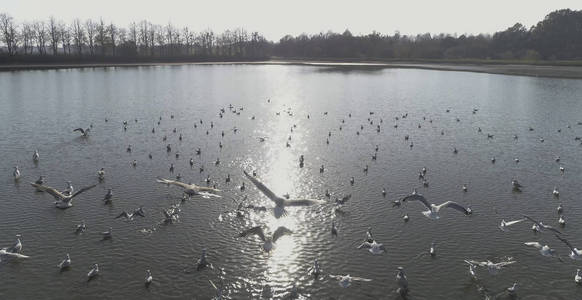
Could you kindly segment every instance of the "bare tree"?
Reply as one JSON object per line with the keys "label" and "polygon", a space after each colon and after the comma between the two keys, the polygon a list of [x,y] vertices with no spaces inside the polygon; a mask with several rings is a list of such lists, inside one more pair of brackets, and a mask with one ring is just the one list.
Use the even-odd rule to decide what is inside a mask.
{"label": "bare tree", "polygon": [[208,56],[213,54],[212,53],[212,49],[214,45],[214,34],[212,30],[211,29],[207,29],[200,33],[199,38],[200,42],[204,55]]}
{"label": "bare tree", "polygon": [[128,37],[131,42],[132,41],[137,52],[138,48],[138,31],[137,24],[134,22],[132,22],[129,27],[129,37]]}
{"label": "bare tree", "polygon": [[170,56],[172,55],[172,49],[174,42],[174,31],[172,26],[169,22],[165,29],[165,34],[167,49],[167,55]]}
{"label": "bare tree", "polygon": [[112,51],[112,55],[115,56],[116,54],[116,44],[118,41],[118,30],[116,26],[112,23],[109,23],[111,24],[108,27],[108,32],[109,34]]}
{"label": "bare tree", "polygon": [[94,55],[95,51],[95,42],[96,28],[96,24],[90,19],[85,22],[85,25],[87,40],[91,56],[92,55]]}
{"label": "bare tree", "polygon": [[34,32],[30,23],[23,23],[21,32],[20,37],[22,41],[23,51],[25,55],[31,53],[32,53],[34,41],[35,40],[34,36]]}
{"label": "bare tree", "polygon": [[80,20],[79,19],[75,19],[72,24],[73,35],[73,39],[76,47],[77,49],[77,55],[82,55],[82,49],[85,42],[85,33],[82,25]]}
{"label": "bare tree", "polygon": [[[160,26],[158,25],[154,25],[150,27],[150,32],[153,32],[154,36],[151,38],[157,43],[159,51],[159,57],[163,56],[163,52],[165,48],[165,43],[166,41],[164,29]],[[152,52],[152,57],[153,55],[153,51]],[[153,46],[152,49],[153,50]]]}
{"label": "bare tree", "polygon": [[187,55],[191,55],[192,54],[191,51],[194,40],[194,38],[193,33],[189,31],[188,27],[184,27],[182,31],[183,40],[185,45],[186,50],[185,54]]}
{"label": "bare tree", "polygon": [[[144,53],[148,51],[149,44],[150,42],[149,27],[149,23],[145,20],[144,20],[140,22],[139,27],[139,32],[140,46],[144,49]],[[153,46],[153,40],[152,42],[152,48]]]}
{"label": "bare tree", "polygon": [[33,24],[34,35],[35,35],[38,52],[41,56],[42,55],[46,54],[46,46],[47,32],[45,23],[42,21],[34,21]]}
{"label": "bare tree", "polygon": [[17,45],[17,38],[18,38],[16,26],[12,17],[5,13],[1,13],[0,16],[0,29],[2,32],[2,40],[5,44],[7,48],[9,55],[13,55],[16,53]]}
{"label": "bare tree", "polygon": [[60,39],[60,34],[59,27],[58,23],[54,17],[55,16],[51,16],[49,19],[48,26],[48,33],[50,38],[50,42],[53,56],[58,54],[58,46]]}
{"label": "bare tree", "polygon": [[107,35],[107,28],[102,18],[101,17],[100,21],[96,25],[96,31],[95,42],[100,46],[101,50],[101,55],[105,55],[106,48],[108,36]]}
{"label": "bare tree", "polygon": [[64,23],[60,23],[59,26],[59,32],[60,38],[62,45],[64,55],[65,54],[69,54],[70,56],[71,50],[71,33],[69,29]]}
{"label": "bare tree", "polygon": [[154,42],[156,33],[159,26],[155,26],[150,23],[149,26],[149,32],[148,30],[149,40],[151,45],[150,50],[150,56],[154,56],[154,49],[155,51]]}

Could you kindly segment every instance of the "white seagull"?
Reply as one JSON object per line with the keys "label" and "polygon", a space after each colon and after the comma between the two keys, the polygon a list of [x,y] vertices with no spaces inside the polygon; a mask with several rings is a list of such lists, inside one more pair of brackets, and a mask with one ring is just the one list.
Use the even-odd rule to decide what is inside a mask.
{"label": "white seagull", "polygon": [[22,254],[21,255],[22,248],[22,244],[20,240],[20,234],[16,235],[17,240],[16,241],[12,246],[8,248],[4,248],[0,249],[0,261],[3,256],[7,256],[17,258],[28,258],[30,257]]}
{"label": "white seagull", "polygon": [[87,275],[89,281],[98,275],[99,275],[99,268],[98,264],[94,264],[91,269]]}
{"label": "white seagull", "polygon": [[71,265],[71,259],[69,254],[67,252],[66,256],[67,257],[56,266],[61,270],[64,270],[70,267]]}
{"label": "white seagull", "polygon": [[18,166],[16,166],[14,167],[13,176],[14,180],[16,181],[20,179],[21,175],[20,171]]}
{"label": "white seagull", "polygon": [[525,218],[521,219],[512,221],[508,221],[502,220],[499,226],[498,227],[500,230],[505,232],[508,231],[508,227],[515,224],[528,220]]}
{"label": "white seagull", "polygon": [[104,180],[105,176],[105,173],[104,168],[102,168],[97,172],[99,180]]}
{"label": "white seagull", "polygon": [[556,256],[556,254],[555,250],[551,248],[547,245],[543,245],[538,242],[525,242],[524,244],[527,246],[531,246],[539,250],[540,254],[547,257],[552,257]]}
{"label": "white seagull", "polygon": [[285,235],[294,233],[292,231],[283,226],[279,227],[273,232],[272,236],[266,236],[261,226],[255,226],[240,233],[237,237],[244,237],[248,235],[253,234],[259,237],[264,243],[262,249],[267,252],[271,251],[273,249],[274,245],[279,238]]}
{"label": "white seagull", "polygon": [[566,239],[561,237],[558,235],[555,236],[559,239],[559,240],[563,242],[568,246],[571,251],[569,255],[570,258],[574,260],[582,260],[582,250],[580,250],[577,248],[572,246]]}
{"label": "white seagull", "polygon": [[312,205],[325,203],[324,201],[311,199],[286,199],[275,194],[262,183],[252,176],[245,171],[243,171],[244,175],[266,196],[276,204],[276,208],[275,209],[276,215],[280,215],[276,212],[284,213],[284,208],[287,206],[308,206]]}
{"label": "white seagull", "polygon": [[77,128],[72,131],[75,132],[77,131],[80,132],[82,137],[87,137],[90,131],[90,128],[85,129],[81,128]]}
{"label": "white seagull", "polygon": [[397,269],[398,271],[396,277],[396,281],[399,287],[398,290],[399,294],[404,295],[406,295],[408,292],[408,282],[407,277],[402,267],[398,267]]}
{"label": "white seagull", "polygon": [[427,211],[423,211],[422,214],[427,217],[431,219],[436,219],[440,219],[439,212],[442,208],[452,208],[459,211],[464,213],[466,215],[471,215],[473,211],[469,208],[466,208],[455,202],[451,201],[447,201],[439,205],[429,203],[425,197],[417,192],[415,188],[413,193],[405,197],[401,200],[402,202],[414,200],[417,200],[423,203],[428,209]]}
{"label": "white seagull", "polygon": [[31,183],[32,186],[39,190],[44,191],[52,195],[56,200],[54,203],[57,208],[65,209],[72,207],[72,200],[78,195],[86,191],[95,187],[96,185],[87,186],[81,189],[73,194],[69,194],[64,192],[60,192],[54,188],[48,186],[40,185],[35,183]]}
{"label": "white seagull", "polygon": [[574,279],[577,284],[582,284],[582,275],[581,277],[580,272],[581,270],[579,269],[578,268],[575,276]]}
{"label": "white seagull", "polygon": [[498,272],[506,266],[514,263],[517,261],[512,260],[504,261],[496,263],[494,263],[488,260],[483,262],[481,262],[473,260],[465,260],[466,263],[470,265],[475,266],[486,267],[490,274],[493,275],[497,274]]}
{"label": "white seagull", "polygon": [[153,279],[153,275],[152,277],[151,273],[149,269],[147,270],[146,271],[145,285],[148,286],[152,283]]}
{"label": "white seagull", "polygon": [[214,188],[208,187],[197,186],[196,184],[188,184],[178,181],[171,180],[162,178],[159,178],[155,181],[168,185],[174,185],[182,188],[184,193],[191,197],[191,196],[200,195],[208,197],[210,196],[217,197],[221,197],[220,195],[212,194],[216,192],[220,192],[220,190]]}
{"label": "white seagull", "polygon": [[329,275],[329,277],[338,280],[338,283],[340,287],[345,288],[349,287],[351,285],[352,281],[358,281],[369,282],[373,280],[359,277],[353,277],[348,274],[346,275]]}
{"label": "white seagull", "polygon": [[541,222],[539,222],[526,215],[524,215],[525,218],[533,222],[534,223],[533,226],[535,227],[536,231],[542,231],[540,230],[546,229],[554,232],[558,234],[562,234],[563,233],[549,225],[546,225]]}
{"label": "white seagull", "polygon": [[365,241],[360,245],[356,248],[358,249],[362,249],[363,248],[368,249],[369,252],[375,255],[384,254],[386,251],[384,244],[378,243],[374,240],[372,240],[372,242]]}
{"label": "white seagull", "polygon": [[39,154],[38,150],[35,150],[35,151],[32,158],[34,162],[38,162],[39,160]]}

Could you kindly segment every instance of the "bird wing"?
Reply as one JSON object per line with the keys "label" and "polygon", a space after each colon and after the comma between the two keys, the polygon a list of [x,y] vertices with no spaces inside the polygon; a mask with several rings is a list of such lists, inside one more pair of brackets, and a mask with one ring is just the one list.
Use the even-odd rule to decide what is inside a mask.
{"label": "bird wing", "polygon": [[286,200],[283,202],[285,206],[307,206],[324,203],[323,201],[314,199],[295,199],[291,200]]}
{"label": "bird wing", "polygon": [[171,180],[162,178],[157,178],[156,182],[169,185],[173,185],[181,187],[184,189],[188,189],[192,188],[192,186],[182,182],[178,181]]}
{"label": "bird wing", "polygon": [[475,266],[480,266],[482,267],[487,265],[487,262],[481,262],[473,260],[465,260],[463,261],[470,265]]}
{"label": "bird wing", "polygon": [[256,226],[242,232],[237,236],[240,237],[244,237],[250,234],[253,234],[258,236],[262,239],[261,240],[265,241],[265,237],[264,232],[261,226]]}
{"label": "bird wing", "polygon": [[275,242],[281,237],[288,234],[292,234],[293,232],[287,228],[282,226],[280,227],[278,227],[273,234],[273,242]]}
{"label": "bird wing", "polygon": [[344,204],[351,198],[351,194],[350,194],[346,196],[345,196],[340,200],[336,200],[336,202],[343,205]]}
{"label": "bird wing", "polygon": [[14,253],[6,251],[6,249],[0,249],[0,256],[9,256],[19,258],[29,258],[29,256],[23,255],[19,253]]}
{"label": "bird wing", "polygon": [[360,281],[369,282],[373,280],[371,279],[370,279],[359,277],[351,277],[352,280]]}
{"label": "bird wing", "polygon": [[135,212],[132,214],[137,215],[138,215],[142,217],[145,217],[145,215],[142,209],[140,208],[133,211]]}
{"label": "bird wing", "polygon": [[431,209],[431,205],[430,204],[425,197],[419,194],[413,194],[406,196],[400,200],[403,202],[416,200],[421,202],[429,209]]}
{"label": "bird wing", "polygon": [[506,226],[510,226],[521,222],[526,220],[528,219],[525,218],[521,219],[513,221],[505,222],[505,224]]}
{"label": "bird wing", "polygon": [[44,191],[50,194],[54,197],[58,199],[64,199],[68,197],[66,196],[54,188],[47,186],[42,185],[34,183],[31,183],[31,185],[39,190]]}
{"label": "bird wing", "polygon": [[85,130],[82,128],[77,128],[72,131],[74,132],[78,131],[81,132],[83,134],[85,134]]}
{"label": "bird wing", "polygon": [[367,230],[366,233],[367,239],[372,240],[374,240],[373,236],[371,232],[371,228]]}
{"label": "bird wing", "polygon": [[193,188],[198,191],[213,192],[221,192],[221,190],[209,187],[204,187],[193,184],[189,186],[193,187]]}
{"label": "bird wing", "polygon": [[541,249],[543,246],[538,242],[525,242],[524,244],[527,246],[532,246],[538,249]]}
{"label": "bird wing", "polygon": [[436,209],[437,213],[441,208],[451,208],[462,212],[466,215],[470,215],[471,213],[471,211],[459,204],[453,201],[447,201],[437,206]]}
{"label": "bird wing", "polygon": [[126,218],[128,217],[128,213],[124,211],[121,212],[123,213],[120,213],[117,217],[116,215],[115,219],[122,217],[126,217]]}
{"label": "bird wing", "polygon": [[218,290],[217,286],[211,281],[213,280],[209,280],[210,283],[212,287],[216,290]]}
{"label": "bird wing", "polygon": [[372,247],[371,243],[370,243],[366,241],[365,240],[362,244],[357,247],[357,249],[367,248],[365,249],[367,249]]}
{"label": "bird wing", "polygon": [[535,224],[541,227],[543,227],[539,222],[530,217],[526,215],[524,215],[524,219],[525,217],[528,221],[529,220]]}
{"label": "bird wing", "polygon": [[572,252],[576,252],[574,250],[575,248],[564,238],[563,238],[556,234],[555,236],[561,241],[565,243],[570,249]]}
{"label": "bird wing", "polygon": [[545,229],[552,231],[558,234],[562,234],[562,232],[555,228],[549,225],[541,224],[541,226]]}
{"label": "bird wing", "polygon": [[515,260],[511,260],[507,261],[503,261],[501,262],[495,263],[493,264],[499,267],[503,267],[509,265],[510,265],[516,262]]}
{"label": "bird wing", "polygon": [[273,201],[277,203],[279,200],[280,202],[280,197],[279,197],[275,194],[262,183],[243,170],[244,175],[266,196]]}
{"label": "bird wing", "polygon": [[83,192],[84,192],[93,188],[97,186],[96,185],[93,185],[89,186],[82,188],[76,192],[71,196],[71,199],[75,197]]}

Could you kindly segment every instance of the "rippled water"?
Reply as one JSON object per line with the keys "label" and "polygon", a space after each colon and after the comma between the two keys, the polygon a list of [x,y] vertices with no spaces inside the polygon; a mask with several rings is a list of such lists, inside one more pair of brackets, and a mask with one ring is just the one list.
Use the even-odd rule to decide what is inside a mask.
{"label": "rippled water", "polygon": [[[557,227],[557,204],[563,203],[568,224],[563,230],[574,245],[582,246],[579,197],[582,162],[582,145],[573,138],[581,135],[582,81],[438,71],[264,65],[191,65],[125,68],[106,68],[0,73],[0,182],[0,246],[11,246],[17,233],[22,235],[23,251],[31,259],[0,261],[0,295],[1,299],[128,298],[208,299],[216,295],[208,280],[224,283],[226,296],[235,299],[269,297],[284,298],[295,284],[301,297],[315,299],[396,299],[395,270],[402,265],[408,274],[411,299],[482,299],[488,297],[510,298],[503,291],[515,281],[519,283],[518,296],[525,299],[573,299],[582,295],[582,289],[573,282],[578,263],[568,258],[568,249],[550,233],[533,234],[528,223],[515,225],[507,234],[496,229],[501,219],[514,220],[526,213]],[[273,206],[271,202],[243,178],[242,170],[256,170],[259,178],[277,194],[324,199],[327,188],[333,197],[353,194],[340,215],[332,215],[332,204],[289,209],[287,216],[275,218],[272,213],[251,212],[249,217],[239,219],[230,213],[246,195],[249,204]],[[156,225],[163,217],[160,210],[180,201],[181,190],[156,183],[156,176],[174,178],[179,172],[185,180],[201,184],[208,175],[222,190],[223,198],[196,198],[183,204],[179,223],[164,226]],[[66,211],[54,208],[52,196],[36,192],[28,183],[45,174],[48,185],[62,189],[69,180],[77,189],[97,182],[97,169],[106,168],[106,180],[74,200],[74,206]],[[443,210],[438,221],[421,216],[421,203],[406,203],[399,210],[390,203],[416,189],[436,204],[452,199],[475,210],[470,218],[452,210]],[[242,229],[261,224],[270,232],[283,225],[295,232],[278,240],[276,249],[268,254],[261,251],[258,238],[234,238]],[[464,259],[497,261],[509,257],[518,261],[494,277],[480,269],[478,283],[470,280]],[[350,275],[373,279],[344,289],[327,276],[315,280],[307,271],[317,257],[325,273]],[[377,256],[356,248],[369,225],[388,253]],[[550,244],[564,260],[543,257],[534,249],[522,245],[529,240]],[[130,222],[114,218],[119,212],[143,206],[147,216]],[[216,270],[190,271],[204,247]],[[85,280],[92,263],[99,263],[102,275],[89,283]],[[70,252],[73,268],[60,274],[56,266]],[[94,126],[88,138],[80,138],[72,128]],[[425,166],[430,187],[423,187],[416,174]],[[155,283],[148,289],[144,288],[145,269],[151,269]],[[516,177],[525,188],[522,193],[512,193],[511,179]],[[108,187],[114,190],[113,204],[107,207],[102,201]],[[19,164],[23,177],[16,184],[11,175],[13,165]],[[111,226],[115,237],[110,241],[101,241],[100,233]],[[84,219],[88,231],[78,236],[72,231]],[[334,217],[340,230],[337,239],[329,231]],[[435,259],[426,254],[432,241],[438,246]],[[32,163],[33,149],[40,151],[40,163]],[[554,185],[560,189],[559,201],[551,195]],[[371,160],[375,145],[380,145],[376,161]],[[298,157],[305,155],[305,167],[299,168]],[[231,113],[227,105],[232,104],[240,114]],[[177,167],[174,174],[168,172],[172,162]],[[227,108],[223,118],[218,117],[220,108]],[[192,170],[188,162],[192,156],[196,164]],[[172,143],[172,152],[166,152],[166,143]],[[410,222],[403,222],[402,215],[409,214]],[[230,185],[224,182],[228,173],[232,178]],[[194,155],[199,146],[203,155]],[[139,231],[155,228],[150,234]],[[245,191],[238,188],[245,181]]]}

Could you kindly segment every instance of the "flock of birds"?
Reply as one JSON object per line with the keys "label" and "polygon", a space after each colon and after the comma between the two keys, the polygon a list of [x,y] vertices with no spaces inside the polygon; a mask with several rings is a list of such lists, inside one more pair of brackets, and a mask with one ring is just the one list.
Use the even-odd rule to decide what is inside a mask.
{"label": "flock of birds", "polygon": [[[288,195],[278,196],[262,182],[254,169],[251,173],[241,169],[243,177],[273,203],[273,207],[258,206],[245,202],[246,198],[239,202],[234,212],[237,217],[243,217],[251,212],[261,213],[272,209],[274,216],[278,218],[288,214],[287,207],[299,206],[304,207],[330,204],[334,213],[341,212],[343,205],[351,199],[351,194],[331,200],[331,193],[326,190],[324,199],[291,199]],[[30,183],[36,192],[50,194],[55,200],[55,208],[66,209],[73,207],[73,199],[94,188],[106,178],[105,168],[101,168],[97,173],[97,183],[76,190],[68,180],[63,191],[47,185],[43,175],[36,181]],[[392,201],[392,207],[399,207],[409,202],[417,202],[424,207],[422,215],[432,220],[439,220],[442,209],[450,209],[461,213],[466,216],[474,214],[471,208],[452,201],[448,201],[438,204],[433,203],[414,188],[411,194]],[[180,189],[183,194],[182,203],[194,197],[220,198],[219,182],[207,176],[204,186],[182,181],[182,176],[178,173],[175,179],[157,177],[155,182]],[[507,231],[521,223],[530,223],[534,232],[548,232],[569,248],[571,260],[582,260],[582,251],[571,244],[560,229],[523,214],[523,218],[511,221],[501,220],[499,227],[500,231]],[[241,231],[236,238],[254,236],[260,239],[265,252],[273,251],[277,242],[282,236],[295,234],[292,230],[282,226],[271,232],[264,226],[255,226]],[[517,261],[513,259],[497,262],[466,259],[469,275],[475,281],[479,280],[476,269],[483,268],[494,275]],[[369,282],[371,279],[343,274],[326,274],[316,258],[309,270],[310,275],[316,277],[326,276],[337,281],[340,287],[347,288],[354,282]],[[30,258],[23,251],[21,236],[17,235],[14,245],[0,249],[0,261]],[[380,255],[386,253],[386,247],[375,239],[371,227],[366,231],[364,240],[357,248],[366,250],[373,255]],[[396,291],[405,299],[409,294],[409,286],[406,272],[403,267],[398,267],[395,276]],[[170,224],[177,221],[181,211],[180,204],[174,204],[162,211],[163,218],[160,224]],[[537,250],[543,256],[561,259],[554,248],[536,241],[523,243]],[[137,217],[145,218],[146,214],[142,206],[132,211],[123,211],[116,217],[131,220]],[[214,269],[204,248],[200,257],[196,262],[195,269],[199,271],[207,268]],[[211,286],[216,290],[216,299],[226,298],[223,277],[220,285],[210,281]],[[229,112],[240,115],[244,108],[231,106],[227,108],[221,108],[217,115],[222,118]],[[73,266],[70,255],[66,253],[63,260],[56,265],[58,269],[65,271]],[[87,280],[95,279],[100,275],[99,263],[94,263],[87,273]],[[426,168],[422,168],[418,173],[419,179],[425,188],[429,185]],[[367,122],[379,133],[382,129],[383,119],[375,120],[368,118]],[[78,128],[72,131],[80,133],[82,138],[91,138],[92,123],[88,129]],[[147,288],[155,280],[150,269],[145,270],[144,284]],[[557,208],[559,226],[564,227],[566,223],[561,203]],[[519,193],[524,188],[515,177],[510,183],[514,193]],[[504,290],[509,296],[517,295],[518,281]],[[109,189],[103,198],[104,204],[110,204],[113,199],[113,189]],[[19,167],[15,166],[12,174],[15,181],[19,181],[23,176]],[[86,223],[76,224],[74,233],[81,234],[87,230]],[[104,240],[113,239],[113,227],[101,233]],[[330,235],[337,236],[339,231],[336,222],[332,219]],[[574,278],[575,283],[582,284],[582,273],[577,269]],[[429,248],[429,256],[436,256],[436,243],[432,242]],[[291,298],[300,296],[297,287],[293,286],[289,294]],[[398,120],[408,118],[408,113],[396,116],[394,128],[398,128]],[[32,159],[37,164],[40,160],[39,151],[35,149]],[[407,134],[404,138],[410,148],[415,146]],[[302,154],[299,158],[299,167],[303,167],[306,159]],[[559,190],[554,186],[553,196],[559,199]],[[379,147],[377,145],[371,160],[376,160]],[[224,180],[225,185],[232,181],[229,173]],[[257,137],[259,143],[265,142],[269,137]],[[201,128],[205,121],[201,120],[193,126]],[[243,192],[246,188],[244,180],[238,188]],[[194,158],[189,158],[190,169],[195,165]],[[411,217],[404,213],[402,221],[407,222]],[[285,113],[292,116],[291,108],[276,114]],[[319,169],[320,173],[326,172],[326,167],[322,164]],[[172,152],[172,145],[168,143],[166,147],[168,153]],[[123,130],[127,130],[129,122],[123,121]],[[356,132],[357,136],[365,128],[363,124]],[[133,152],[133,145],[128,145],[126,152]],[[169,170],[173,175],[175,166],[171,163]],[[462,190],[467,193],[468,185],[462,184]],[[340,132],[346,120],[341,120],[339,127]],[[386,190],[382,189],[381,193],[383,197],[388,196]],[[286,147],[290,147],[291,134],[286,143]],[[349,184],[354,185],[355,178],[351,176]],[[202,150],[198,148],[194,152],[199,156]],[[455,154],[459,151],[454,147],[450,150]],[[131,165],[136,166],[138,160],[132,160]],[[560,165],[560,172],[564,174],[565,168]],[[220,165],[220,159],[216,158],[215,165]],[[491,163],[495,163],[497,158],[491,157]],[[493,139],[494,135],[488,134],[487,139]],[[181,132],[177,138],[181,141],[183,137]],[[164,135],[162,141],[166,143],[168,138]],[[330,131],[325,143],[329,144]],[[161,116],[157,121],[158,127],[162,120]],[[210,121],[210,128],[214,128],[214,122]],[[232,132],[236,133],[239,129],[234,127]],[[155,124],[151,131],[156,134]],[[204,168],[201,164],[200,173],[204,172]],[[555,157],[556,162],[560,162],[560,157]],[[363,172],[368,172],[367,164]],[[179,157],[180,153],[176,151],[175,156]],[[515,163],[519,162],[519,158],[515,158]],[[478,109],[474,109],[473,114],[477,113]],[[175,128],[172,133],[178,134]],[[291,132],[297,127],[293,125]],[[222,130],[221,137],[226,134]],[[253,115],[250,120],[256,120]],[[150,153],[148,159],[153,159]],[[480,127],[477,132],[482,132]],[[515,134],[514,139],[519,139]],[[539,142],[544,142],[542,137]],[[223,146],[221,141],[219,147]]]}

